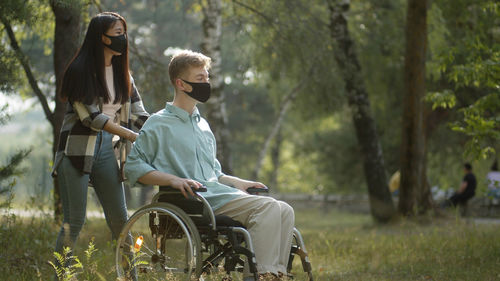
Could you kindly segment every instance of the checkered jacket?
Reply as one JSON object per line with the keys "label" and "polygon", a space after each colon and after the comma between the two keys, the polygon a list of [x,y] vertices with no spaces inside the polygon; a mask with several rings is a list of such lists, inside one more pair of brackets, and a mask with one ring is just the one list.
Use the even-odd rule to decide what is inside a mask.
{"label": "checkered jacket", "polygon": [[[87,174],[91,173],[94,156],[94,151],[97,135],[103,128],[106,123],[110,118],[101,112],[103,103],[102,98],[95,103],[89,105],[78,102],[68,103],[66,112],[60,134],[59,143],[54,163],[52,175],[57,177],[57,168],[64,156],[67,156],[75,168]],[[145,110],[140,96],[134,83],[132,80],[132,94],[128,101],[122,105],[116,114],[115,119],[122,126],[138,132],[149,116]],[[130,142],[122,138],[114,145],[120,165],[120,170],[123,171],[123,165],[131,146]]]}

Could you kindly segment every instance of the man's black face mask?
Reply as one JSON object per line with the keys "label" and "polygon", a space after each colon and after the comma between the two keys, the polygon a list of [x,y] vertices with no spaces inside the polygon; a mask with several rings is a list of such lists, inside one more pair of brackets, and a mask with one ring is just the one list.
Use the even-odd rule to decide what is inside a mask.
{"label": "man's black face mask", "polygon": [[193,82],[190,82],[183,79],[180,79],[183,81],[188,84],[192,87],[192,91],[190,92],[184,91],[185,93],[194,99],[202,103],[204,103],[210,98],[211,92],[211,88],[210,83],[206,82],[197,83]]}
{"label": "man's black face mask", "polygon": [[107,45],[108,44],[103,44],[112,50],[121,54],[123,54],[126,49],[127,45],[127,39],[125,35],[126,34],[122,34],[117,36],[109,36],[105,34],[103,35],[107,37],[111,40],[111,44]]}

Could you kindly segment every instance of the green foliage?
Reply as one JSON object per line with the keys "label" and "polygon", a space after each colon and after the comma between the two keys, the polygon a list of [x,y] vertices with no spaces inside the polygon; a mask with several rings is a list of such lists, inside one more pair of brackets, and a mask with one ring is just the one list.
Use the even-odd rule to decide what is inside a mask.
{"label": "green foliage", "polygon": [[466,134],[470,139],[466,145],[466,152],[477,157],[481,157],[485,159],[489,156],[495,154],[495,146],[500,138],[500,115],[498,114],[500,111],[500,92],[483,96],[469,107],[462,109],[464,117],[463,121],[459,122],[455,122],[452,126],[453,130]]}
{"label": "green foliage", "polygon": [[3,125],[4,125],[10,120],[11,116],[6,112],[8,108],[8,104],[6,104],[1,107],[0,108],[0,126]]}
{"label": "green foliage", "polygon": [[442,92],[434,92],[428,93],[425,97],[425,101],[431,103],[432,103],[432,109],[434,110],[438,108],[451,108],[455,107],[456,103],[456,97],[451,90],[445,90]]}
{"label": "green foliage", "polygon": [[7,49],[4,45],[0,45],[0,92],[11,93],[21,84],[22,79],[20,79],[20,70],[15,55],[12,51]]}
{"label": "green foliage", "polygon": [[[53,32],[55,24],[54,17],[48,1],[7,1],[6,5],[0,8],[0,20],[11,25],[19,45],[23,52],[28,58],[36,78],[45,91],[45,87],[51,89],[53,82],[53,64],[51,55],[53,48]],[[32,90],[29,86],[23,70],[17,56],[12,49],[10,45],[10,41],[4,29],[4,24],[0,22],[0,36],[1,40],[0,45],[0,89],[8,93],[18,93],[25,97],[33,96]],[[48,90],[45,92],[52,92]]]}
{"label": "green foliage", "polygon": [[83,270],[84,280],[90,281],[101,280],[106,280],[106,278],[104,278],[103,274],[99,272],[98,261],[93,257],[94,255],[98,250],[95,246],[94,242],[94,238],[93,236],[90,242],[89,241],[88,248],[84,251],[85,257],[85,266],[83,266]]}
{"label": "green foliage", "polygon": [[65,281],[75,280],[77,275],[81,273],[82,265],[78,257],[72,255],[72,251],[69,247],[65,247],[62,254],[57,252],[54,252],[55,263],[49,260],[49,264],[54,268],[58,280]]}
{"label": "green foliage", "polygon": [[[35,196],[39,203],[48,202],[52,181],[50,174],[50,162],[52,158],[50,125],[46,122],[42,112],[35,112],[28,110],[28,112],[23,112],[13,113],[9,122],[0,128],[0,142],[3,144],[0,147],[0,154],[4,157],[12,155],[13,152],[25,150],[28,147],[32,147],[29,154],[22,163],[18,166],[19,170],[29,171],[29,176],[21,175],[16,178],[16,185],[14,190],[15,196],[13,204],[21,202],[25,204],[30,196]],[[17,106],[17,101],[16,104],[10,104],[9,108]],[[1,159],[2,162],[8,159]]]}
{"label": "green foliage", "polygon": [[[22,175],[23,170],[18,167],[24,159],[28,156],[31,151],[26,149],[15,152],[8,160],[6,164],[0,166],[0,198],[0,209],[5,209],[8,211],[3,215],[3,219],[5,219],[5,222],[0,229],[4,230],[4,229],[8,230],[15,221],[15,216],[10,213],[12,205],[12,201],[14,197],[13,189],[16,184],[16,177]],[[5,123],[10,117],[5,111],[8,106],[3,106],[0,110],[0,126],[5,124]],[[1,198],[6,196],[6,199]]]}
{"label": "green foliage", "polygon": [[[279,104],[281,98],[298,85],[302,86],[295,104],[301,114],[307,118],[319,118],[326,115],[339,107],[342,103],[342,82],[336,74],[334,57],[331,55],[332,49],[328,28],[328,14],[323,2],[319,1],[255,1],[233,1],[233,7],[235,15],[241,22],[242,30],[246,31],[254,43],[252,61],[256,68],[255,70],[263,74],[260,80],[267,86],[275,104]],[[311,111],[312,106],[315,110]]]}
{"label": "green foliage", "polygon": [[28,22],[33,23],[34,15],[36,12],[35,8],[36,6],[35,1],[21,0],[5,0],[0,7],[0,18],[9,22],[23,22],[27,20]]}
{"label": "green foliage", "polygon": [[499,16],[498,3],[486,0],[480,1],[448,1],[442,0],[436,4],[442,11],[443,17],[450,17],[447,22],[450,36],[446,39],[450,47],[438,51],[438,58],[440,71],[449,84],[448,88],[444,88],[439,92],[427,94],[426,100],[433,104],[433,108],[453,108],[459,99],[461,103],[459,109],[462,117],[451,124],[451,128],[455,131],[465,134],[469,140],[465,146],[465,154],[484,158],[495,153],[495,144],[500,138],[498,131],[500,125],[498,112],[500,112],[500,86],[498,82],[500,75],[500,41],[498,41],[498,31],[495,27]]}
{"label": "green foliage", "polygon": [[50,261],[48,262],[54,270],[59,281],[81,280],[90,281],[95,281],[99,280],[104,281],[106,280],[105,276],[100,272],[99,263],[95,256],[98,251],[95,246],[94,242],[94,238],[92,238],[88,245],[87,249],[84,251],[85,261],[83,264],[78,257],[74,255],[69,247],[65,247],[62,254],[57,252],[52,253],[54,254],[55,262]]}
{"label": "green foliage", "polygon": [[19,166],[24,159],[28,156],[31,150],[22,150],[13,154],[9,160],[7,160],[7,164],[3,166],[0,166],[0,196],[7,195],[6,201],[0,201],[0,208],[10,208],[14,194],[13,189],[16,184],[16,181],[14,177],[21,175],[23,172],[23,170],[19,169]]}

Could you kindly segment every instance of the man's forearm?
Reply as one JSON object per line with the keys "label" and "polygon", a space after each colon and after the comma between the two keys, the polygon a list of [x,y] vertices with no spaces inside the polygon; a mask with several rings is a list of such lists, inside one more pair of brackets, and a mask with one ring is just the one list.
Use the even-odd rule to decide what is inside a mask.
{"label": "man's forearm", "polygon": [[467,182],[462,182],[462,184],[457,193],[461,194],[462,193],[464,192],[467,186]]}
{"label": "man's forearm", "polygon": [[176,176],[166,173],[158,171],[152,171],[142,176],[138,179],[138,181],[144,184],[149,185],[170,186],[172,182],[172,180],[176,178]]}
{"label": "man's forearm", "polygon": [[234,187],[241,190],[246,191],[246,189],[250,187],[265,188],[265,185],[259,182],[251,181],[242,179],[237,177],[225,175],[222,176],[218,178],[219,182],[226,185]]}
{"label": "man's forearm", "polygon": [[241,179],[236,177],[227,175],[222,175],[224,176],[219,177],[218,181],[223,184],[226,185],[235,187],[239,184],[238,183],[242,181]]}

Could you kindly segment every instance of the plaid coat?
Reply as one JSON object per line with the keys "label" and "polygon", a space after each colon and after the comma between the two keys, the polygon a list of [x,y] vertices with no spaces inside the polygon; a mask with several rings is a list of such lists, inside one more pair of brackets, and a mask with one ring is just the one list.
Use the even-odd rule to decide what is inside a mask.
{"label": "plaid coat", "polygon": [[[52,175],[57,177],[57,168],[64,156],[67,156],[75,168],[83,173],[90,174],[92,168],[94,157],[94,151],[97,135],[103,128],[106,123],[110,118],[102,112],[103,101],[100,99],[95,103],[90,105],[79,102],[68,103],[66,112],[60,134],[59,143],[55,158]],[[115,119],[122,126],[138,132],[149,116],[145,110],[140,96],[132,79],[132,94],[128,101],[122,105],[116,114]],[[131,146],[129,141],[121,138],[119,142],[114,145],[115,149],[117,149],[120,166],[120,170],[123,171],[123,165]]]}

